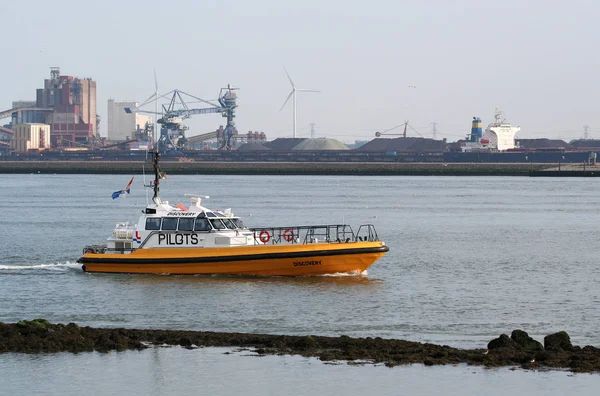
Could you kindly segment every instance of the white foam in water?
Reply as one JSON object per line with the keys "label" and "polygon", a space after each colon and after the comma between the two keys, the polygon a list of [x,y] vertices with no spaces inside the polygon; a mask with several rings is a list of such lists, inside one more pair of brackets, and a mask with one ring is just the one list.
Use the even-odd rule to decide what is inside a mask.
{"label": "white foam in water", "polygon": [[367,270],[365,270],[361,272],[357,270],[357,271],[342,272],[330,274],[324,274],[320,276],[327,277],[353,277],[364,276],[368,276],[368,274]]}
{"label": "white foam in water", "polygon": [[0,265],[0,270],[12,271],[29,270],[38,270],[59,271],[63,271],[73,267],[73,269],[82,267],[77,263],[68,262],[64,263],[43,264],[27,265]]}

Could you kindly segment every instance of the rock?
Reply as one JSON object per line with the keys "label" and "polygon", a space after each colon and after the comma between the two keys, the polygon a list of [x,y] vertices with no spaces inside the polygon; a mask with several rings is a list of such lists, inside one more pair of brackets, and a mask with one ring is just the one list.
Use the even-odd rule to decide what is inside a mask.
{"label": "rock", "polygon": [[548,350],[563,350],[568,351],[572,349],[573,347],[570,340],[570,336],[564,331],[560,331],[560,332],[549,335],[544,338],[544,347]]}
{"label": "rock", "polygon": [[[313,335],[309,336],[227,333],[192,331],[137,329],[110,329],[83,327],[73,324],[48,324],[41,320],[36,320],[36,324],[29,323],[13,324],[0,323],[0,357],[3,352],[42,353],[69,351],[75,353],[87,351],[103,352],[145,348],[149,345],[182,345],[187,348],[218,346],[239,347],[239,351],[255,349],[257,356],[290,354],[315,357],[325,362],[346,361],[361,364],[368,362],[375,364],[384,364],[389,367],[407,364],[421,363],[425,365],[454,364],[466,363],[488,367],[522,367],[528,369],[540,367],[566,369],[576,372],[600,372],[600,349],[592,346],[572,347],[568,350],[543,350],[533,353],[525,349],[531,340],[527,334],[519,330],[512,333],[512,338],[504,334],[488,343],[489,352],[482,349],[459,349],[446,346],[402,340],[375,338],[353,338],[346,336],[334,337]],[[550,348],[569,348],[571,344],[565,331],[546,337],[545,342]]]}
{"label": "rock", "polygon": [[517,347],[529,352],[538,352],[544,349],[543,345],[539,342],[530,337],[526,331],[516,329],[511,333],[511,338],[515,343]]}
{"label": "rock", "polygon": [[593,346],[587,345],[582,348],[583,351],[596,353],[599,354],[600,354],[600,348],[597,348]]}
{"label": "rock", "polygon": [[302,349],[313,349],[318,348],[318,344],[314,337],[310,335],[300,339],[296,344],[296,347],[300,347]]}
{"label": "rock", "polygon": [[514,349],[516,345],[515,344],[514,340],[509,337],[505,334],[502,334],[500,337],[492,340],[488,343],[487,348],[491,350],[502,348],[509,348]]}

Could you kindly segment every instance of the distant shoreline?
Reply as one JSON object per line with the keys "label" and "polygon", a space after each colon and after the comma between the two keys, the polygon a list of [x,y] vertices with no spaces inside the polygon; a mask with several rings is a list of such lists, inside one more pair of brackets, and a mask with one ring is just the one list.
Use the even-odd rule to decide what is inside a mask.
{"label": "distant shoreline", "polygon": [[[239,175],[336,175],[381,176],[389,175],[408,176],[446,175],[451,176],[528,176],[532,173],[557,166],[557,164],[511,163],[460,163],[388,162],[377,163],[323,162],[193,162],[163,161],[160,168],[168,174],[194,175],[198,174]],[[143,161],[0,161],[0,174],[26,174],[30,173],[51,174],[122,174],[142,173],[145,165],[146,173],[150,169],[149,164]]]}

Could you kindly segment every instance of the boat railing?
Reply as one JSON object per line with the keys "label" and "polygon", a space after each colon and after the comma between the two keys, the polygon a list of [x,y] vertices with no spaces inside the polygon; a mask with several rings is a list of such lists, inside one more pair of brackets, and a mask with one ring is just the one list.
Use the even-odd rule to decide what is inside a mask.
{"label": "boat railing", "polygon": [[106,252],[107,250],[107,245],[105,244],[92,244],[94,245],[89,245],[85,246],[83,250],[83,254],[90,253],[102,254]]}
{"label": "boat railing", "polygon": [[362,225],[359,229],[359,233],[355,234],[350,225],[342,224],[335,224],[333,225],[296,226],[282,227],[254,227],[249,229],[254,233],[255,244],[299,244],[322,243],[344,243],[362,241],[377,241],[377,234],[373,225]]}
{"label": "boat railing", "polygon": [[356,235],[356,239],[359,241],[379,241],[379,238],[374,226],[375,225],[369,224],[365,224],[360,226],[358,230]]}
{"label": "boat railing", "polygon": [[121,244],[121,245],[109,248],[106,244],[97,244],[95,245],[87,245],[83,250],[84,255],[88,253],[103,254],[126,254],[131,253],[137,249],[130,246],[130,244]]}
{"label": "boat railing", "polygon": [[104,253],[117,254],[126,254],[131,253],[136,250],[138,250],[135,248],[116,248],[112,249],[106,249],[108,250]]}

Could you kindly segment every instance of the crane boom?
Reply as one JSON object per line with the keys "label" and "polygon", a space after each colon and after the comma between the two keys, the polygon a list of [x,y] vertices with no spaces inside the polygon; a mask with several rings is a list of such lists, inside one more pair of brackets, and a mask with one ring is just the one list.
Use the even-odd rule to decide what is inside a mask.
{"label": "crane boom", "polygon": [[[163,110],[160,114],[156,111],[149,111],[139,108],[149,103],[147,100],[142,106],[134,108],[127,107],[123,109],[127,114],[136,113],[155,114],[157,117],[156,123],[161,125],[161,130],[160,141],[162,141],[164,147],[176,147],[178,141],[185,142],[185,137],[184,133],[187,128],[182,122],[193,115],[219,113],[223,116],[227,118],[227,124],[223,134],[223,138],[220,144],[220,149],[230,149],[231,145],[231,140],[235,131],[235,124],[233,120],[235,116],[235,110],[237,107],[237,98],[234,91],[238,89],[229,84],[227,87],[221,89],[218,100],[219,104],[215,104],[188,94],[179,90],[174,90],[170,92],[171,96],[169,105],[162,105]],[[213,106],[209,108],[191,109],[188,108],[183,96],[187,96]],[[165,98],[166,94],[156,98],[155,101]],[[184,108],[175,109],[176,105],[182,106]]]}
{"label": "crane boom", "polygon": [[[213,108],[193,109],[188,109],[176,110],[168,111],[168,116],[175,117],[188,118],[193,115],[220,113],[227,110],[226,108],[220,107],[211,107]],[[152,111],[143,110],[138,108],[133,108],[127,107],[123,109],[129,114],[135,113],[152,114],[162,115],[165,113],[159,113]]]}
{"label": "crane boom", "polygon": [[178,116],[187,118],[193,115],[206,114],[216,113],[220,113],[226,110],[225,108],[218,107],[214,107],[212,108],[195,109],[179,110],[174,112],[174,113],[178,113]]}

